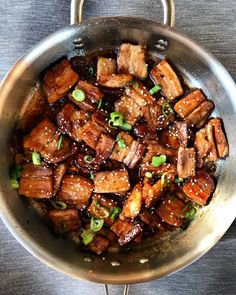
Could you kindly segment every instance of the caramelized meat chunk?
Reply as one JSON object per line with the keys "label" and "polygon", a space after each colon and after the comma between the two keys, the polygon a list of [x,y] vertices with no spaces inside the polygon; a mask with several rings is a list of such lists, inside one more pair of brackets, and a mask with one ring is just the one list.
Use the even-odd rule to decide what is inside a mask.
{"label": "caramelized meat chunk", "polygon": [[209,101],[205,101],[196,108],[185,120],[188,126],[195,126],[198,128],[199,128],[203,127],[209,116],[213,110],[214,109],[214,105],[213,102]]}
{"label": "caramelized meat chunk", "polygon": [[100,125],[97,124],[92,121],[88,121],[80,130],[79,135],[80,133],[80,138],[89,146],[94,149],[95,149],[101,136],[104,131],[104,128]]}
{"label": "caramelized meat chunk", "polygon": [[96,235],[93,239],[88,245],[88,249],[93,252],[99,255],[106,251],[106,250],[109,245],[109,240],[106,238],[100,235]]}
{"label": "caramelized meat chunk", "polygon": [[93,216],[96,218],[103,218],[106,225],[110,226],[114,221],[115,220],[111,218],[110,215],[112,211],[116,206],[116,205],[115,201],[111,198],[100,194],[94,194],[93,197],[92,202],[88,208],[88,212]]}
{"label": "caramelized meat chunk", "polygon": [[195,174],[196,164],[196,157],[195,148],[188,148],[180,147],[178,151],[178,155],[177,168],[179,178],[185,178],[196,175]]}
{"label": "caramelized meat chunk", "polygon": [[52,174],[52,168],[50,168],[44,165],[37,166],[32,164],[33,163],[27,163],[23,165],[23,169],[19,184],[18,194],[23,195],[26,197],[33,198],[51,198],[52,196],[53,191]]}
{"label": "caramelized meat chunk", "polygon": [[110,156],[115,145],[115,140],[110,136],[106,134],[102,134],[100,138],[96,147],[96,161],[99,165],[100,164],[104,161]]}
{"label": "caramelized meat chunk", "polygon": [[145,209],[142,213],[139,214],[139,217],[141,221],[147,225],[152,230],[165,230],[166,226],[165,225],[162,221],[160,217],[156,214],[155,213],[151,213],[149,210]]}
{"label": "caramelized meat chunk", "polygon": [[57,123],[62,133],[67,133],[73,140],[77,141],[81,141],[80,136],[80,129],[89,119],[89,114],[82,110],[79,110],[70,103],[67,103],[57,115]]}
{"label": "caramelized meat chunk", "polygon": [[84,208],[88,205],[89,201],[91,195],[93,190],[93,186],[92,182],[88,179],[82,176],[70,175],[65,175],[63,179],[61,189],[58,195],[58,199],[67,203],[75,206],[80,209]]}
{"label": "caramelized meat chunk", "polygon": [[215,145],[217,150],[217,154],[219,158],[223,158],[227,156],[228,156],[229,150],[229,148],[226,137],[223,131],[222,126],[221,120],[218,118],[214,119],[212,119],[208,122],[207,126],[212,126],[214,131],[214,137]]}
{"label": "caramelized meat chunk", "polygon": [[120,245],[123,245],[128,243],[135,239],[142,231],[142,227],[140,223],[136,221],[133,221],[129,219],[122,220],[118,218],[113,224],[111,228],[112,231],[119,237],[118,241]]}
{"label": "caramelized meat chunk", "polygon": [[79,214],[77,210],[76,209],[72,209],[60,210],[54,209],[49,212],[49,216],[53,224],[54,230],[56,233],[61,234],[66,233],[64,232],[72,231],[76,229],[80,226],[81,223]]}
{"label": "caramelized meat chunk", "polygon": [[97,67],[97,80],[99,84],[101,76],[104,76],[114,74],[116,73],[116,60],[111,58],[100,57],[98,58]]}
{"label": "caramelized meat chunk", "polygon": [[178,138],[179,142],[180,145],[184,147],[187,147],[188,143],[188,128],[186,123],[184,122],[176,122],[175,125]]}
{"label": "caramelized meat chunk", "polygon": [[157,141],[151,141],[148,145],[147,152],[142,162],[144,163],[151,162],[153,156],[157,156],[163,154],[165,154],[168,158],[170,160],[174,162],[176,162],[178,152],[174,149],[166,147],[163,146],[157,143],[155,142]]}
{"label": "caramelized meat chunk", "polygon": [[137,217],[141,209],[142,201],[142,188],[141,184],[136,184],[131,193],[126,200],[123,206],[123,209],[120,215],[120,219],[131,218],[133,218]]}
{"label": "caramelized meat chunk", "polygon": [[131,169],[133,169],[141,160],[146,150],[146,146],[142,144],[137,141],[133,141],[129,149],[128,155],[124,158],[123,162]]}
{"label": "caramelized meat chunk", "polygon": [[207,201],[215,189],[215,185],[213,180],[212,179],[209,174],[204,171],[198,171],[195,177],[194,176],[191,180],[184,184],[183,189],[184,193],[193,201],[199,204],[200,205],[205,205]]}
{"label": "caramelized meat chunk", "polygon": [[[207,131],[206,128],[201,128],[196,134],[195,138],[194,145],[196,149],[197,161],[197,166],[201,168],[202,167],[204,162],[204,158],[212,151],[213,151],[213,154],[216,155],[216,151],[212,144],[208,139],[207,135]],[[212,148],[213,146],[214,150]]]}
{"label": "caramelized meat chunk", "polygon": [[119,169],[121,170],[117,170],[100,172],[95,173],[94,183],[95,185],[95,192],[98,193],[114,193],[125,192],[129,190],[130,188],[129,176],[127,170],[123,169]]}
{"label": "caramelized meat chunk", "polygon": [[58,146],[60,134],[57,130],[54,124],[48,119],[44,119],[32,130],[30,134],[25,137],[23,143],[24,149],[38,152],[47,162],[56,163],[62,161],[71,155],[71,151],[69,141],[65,138],[63,138],[60,150]]}
{"label": "caramelized meat chunk", "polygon": [[67,60],[63,60],[58,64],[54,67],[48,70],[44,76],[43,81],[43,86],[46,93],[47,94],[49,103],[53,103],[60,99],[78,82],[79,78],[79,77],[73,70],[69,61]]}
{"label": "caramelized meat chunk", "polygon": [[182,225],[183,221],[184,218],[189,209],[185,202],[179,199],[179,198],[167,196],[163,201],[160,206],[157,210],[158,215],[162,218],[161,219],[171,225],[177,226],[177,227]]}
{"label": "caramelized meat chunk", "polygon": [[147,77],[148,73],[148,67],[145,60],[146,56],[146,46],[142,45],[132,45],[128,43],[125,43],[120,46],[118,55],[117,60],[119,71],[126,73],[129,73],[141,79],[145,79]]}
{"label": "caramelized meat chunk", "polygon": [[[134,140],[132,139],[134,138],[127,133],[122,131],[117,135],[117,139],[118,139],[113,150],[112,154],[110,158],[113,160],[120,162],[123,162],[126,157],[128,156],[130,148]],[[122,142],[122,144],[119,143],[119,140],[123,141]]]}
{"label": "caramelized meat chunk", "polygon": [[177,150],[178,150],[179,146],[180,146],[179,141],[179,139],[176,131],[174,127],[172,125],[171,127],[173,128],[169,128],[165,130],[163,130],[160,134],[160,143],[165,146],[172,149]]}
{"label": "caramelized meat chunk", "polygon": [[157,139],[158,135],[157,134],[157,130],[154,128],[152,128],[146,124],[142,123],[137,123],[134,127],[134,133],[137,137],[142,138],[149,140],[152,140]]}
{"label": "caramelized meat chunk", "polygon": [[63,178],[66,172],[67,168],[67,164],[66,163],[62,163],[57,165],[53,171],[53,195],[55,196],[57,193],[59,189]]}
{"label": "caramelized meat chunk", "polygon": [[173,100],[183,94],[183,89],[179,80],[176,74],[172,68],[166,60],[163,60],[153,68],[150,73],[151,77],[155,84],[159,84],[162,88],[162,91],[169,101]]}
{"label": "caramelized meat chunk", "polygon": [[104,132],[106,132],[112,135],[115,135],[117,133],[115,129],[110,127],[108,123],[108,116],[107,112],[101,110],[97,110],[92,114],[91,118],[93,122],[97,124],[104,129]]}
{"label": "caramelized meat chunk", "polygon": [[143,187],[143,192],[142,196],[144,201],[145,207],[150,208],[154,206],[154,205],[160,198],[163,193],[164,189],[166,186],[165,182],[164,184],[161,178],[153,185],[149,184],[151,183],[146,182]]}
{"label": "caramelized meat chunk", "polygon": [[136,104],[142,108],[148,105],[155,103],[155,100],[144,85],[140,82],[136,82],[138,81],[131,83],[127,86],[125,90],[125,94],[133,99],[136,103]]}
{"label": "caramelized meat chunk", "polygon": [[170,173],[176,175],[177,175],[177,170],[176,165],[175,165],[171,163],[164,163],[163,165],[156,167],[151,163],[147,162],[148,163],[141,164],[140,167],[140,174],[143,178],[144,177],[146,172],[150,172],[154,175],[156,176],[160,176],[164,174]]}

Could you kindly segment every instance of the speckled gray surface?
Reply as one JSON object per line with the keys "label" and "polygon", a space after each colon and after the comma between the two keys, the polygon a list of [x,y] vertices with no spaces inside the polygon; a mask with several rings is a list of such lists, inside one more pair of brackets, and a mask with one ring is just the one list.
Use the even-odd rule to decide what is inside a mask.
{"label": "speckled gray surface", "polygon": [[[215,247],[195,263],[173,275],[149,283],[133,285],[130,289],[130,294],[144,295],[191,295],[208,295],[236,294],[236,224],[235,222]],[[57,29],[69,24],[69,1],[61,0],[42,1],[32,0],[12,0],[6,1],[0,0],[0,81],[15,62],[24,52],[41,39]],[[37,260],[23,248],[11,235],[0,220],[0,294],[4,295],[9,294],[23,295],[34,294],[57,295],[68,294],[81,294],[85,295],[90,294],[96,295],[103,294],[102,286],[97,285],[72,279],[47,267]],[[236,0],[200,0],[196,1],[186,0],[176,0],[176,26],[211,51],[224,65],[236,80]],[[108,0],[89,0],[85,2],[84,11],[85,18],[98,16],[119,15],[130,15],[144,17],[159,21],[163,19],[159,1],[151,1],[133,0],[129,1],[121,0],[116,1]],[[110,290],[113,295],[122,294],[122,286],[111,286]]]}

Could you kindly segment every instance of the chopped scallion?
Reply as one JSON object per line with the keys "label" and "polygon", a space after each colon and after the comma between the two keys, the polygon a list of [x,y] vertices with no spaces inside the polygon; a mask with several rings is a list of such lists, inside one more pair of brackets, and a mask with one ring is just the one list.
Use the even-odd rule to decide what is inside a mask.
{"label": "chopped scallion", "polygon": [[160,85],[155,85],[154,87],[149,90],[149,93],[152,95],[156,93],[162,89]]}
{"label": "chopped scallion", "polygon": [[126,131],[130,131],[132,129],[132,125],[127,122],[124,122],[122,126],[120,126],[122,130]]}
{"label": "chopped scallion", "polygon": [[17,189],[19,188],[19,183],[17,179],[12,179],[10,180],[11,186],[12,188]]}
{"label": "chopped scallion", "polygon": [[93,230],[95,232],[99,231],[102,227],[104,223],[104,219],[98,218],[94,218],[92,215],[90,225],[91,230]]}
{"label": "chopped scallion", "polygon": [[89,178],[92,179],[96,178],[94,177],[96,176],[92,173],[91,172]]}
{"label": "chopped scallion", "polygon": [[101,109],[103,101],[102,100],[101,98],[98,103],[97,109]]}
{"label": "chopped scallion", "polygon": [[124,117],[122,113],[117,112],[114,112],[110,113],[110,118],[108,122],[109,126],[112,127],[118,127],[125,131],[130,131],[132,129],[132,125],[127,122],[124,121]]}
{"label": "chopped scallion", "polygon": [[89,229],[85,230],[83,228],[81,235],[80,235],[84,244],[86,245],[92,242],[92,241],[96,234],[93,230]]}
{"label": "chopped scallion", "polygon": [[166,103],[163,103],[162,108],[162,112],[165,117],[168,118],[174,113],[174,111],[168,102],[164,102]]}
{"label": "chopped scallion", "polygon": [[177,178],[173,181],[178,184],[179,183],[183,182],[185,180],[182,178]]}
{"label": "chopped scallion", "polygon": [[10,183],[12,188],[17,189],[19,188],[18,178],[21,176],[22,172],[22,170],[23,170],[21,166],[17,165],[13,167],[12,166],[10,173]]}
{"label": "chopped scallion", "polygon": [[80,102],[84,101],[86,96],[85,97],[85,92],[81,89],[78,88],[76,89],[72,92],[72,96],[76,101]]}
{"label": "chopped scallion", "polygon": [[154,167],[158,167],[164,164],[165,163],[167,158],[166,155],[163,154],[159,156],[152,156],[152,164]]}
{"label": "chopped scallion", "polygon": [[94,70],[92,66],[88,68],[88,76],[89,78],[93,77],[94,73]]}
{"label": "chopped scallion", "polygon": [[118,146],[122,149],[126,147],[126,145],[124,139],[122,138],[118,135],[116,139]]}
{"label": "chopped scallion", "polygon": [[63,143],[62,143],[64,136],[62,133],[59,138],[58,144],[57,147],[58,151],[59,150],[63,147]]}
{"label": "chopped scallion", "polygon": [[185,218],[189,220],[193,220],[195,216],[197,211],[195,207],[191,207],[187,212],[186,211]]}
{"label": "chopped scallion", "polygon": [[120,207],[116,207],[114,208],[113,208],[109,216],[111,219],[115,220],[120,212],[121,212],[121,208]]}
{"label": "chopped scallion", "polygon": [[91,155],[88,155],[84,156],[84,161],[88,163],[92,163],[94,160],[94,159]]}
{"label": "chopped scallion", "polygon": [[55,201],[51,200],[51,203],[54,208],[60,210],[65,210],[67,208],[67,204],[65,202],[61,201]]}
{"label": "chopped scallion", "polygon": [[32,161],[34,165],[41,165],[41,157],[39,153],[35,152],[33,152],[32,155]]}
{"label": "chopped scallion", "polygon": [[145,177],[150,178],[152,178],[152,173],[148,171],[146,172],[145,173]]}

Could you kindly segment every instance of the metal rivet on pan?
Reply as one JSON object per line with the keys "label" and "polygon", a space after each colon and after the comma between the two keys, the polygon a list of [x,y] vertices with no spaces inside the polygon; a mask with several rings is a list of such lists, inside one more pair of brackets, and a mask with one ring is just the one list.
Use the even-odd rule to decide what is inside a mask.
{"label": "metal rivet on pan", "polygon": [[84,257],[84,261],[87,262],[92,262],[92,259],[89,257]]}
{"label": "metal rivet on pan", "polygon": [[73,43],[75,46],[75,48],[79,49],[84,47],[85,46],[83,42],[82,38],[78,38],[74,39]]}
{"label": "metal rivet on pan", "polygon": [[118,266],[120,266],[121,263],[118,261],[111,261],[111,265],[115,267]]}
{"label": "metal rivet on pan", "polygon": [[155,47],[159,50],[163,51],[166,50],[166,49],[168,45],[168,41],[167,41],[163,39],[159,39],[157,42],[157,44],[155,44]]}

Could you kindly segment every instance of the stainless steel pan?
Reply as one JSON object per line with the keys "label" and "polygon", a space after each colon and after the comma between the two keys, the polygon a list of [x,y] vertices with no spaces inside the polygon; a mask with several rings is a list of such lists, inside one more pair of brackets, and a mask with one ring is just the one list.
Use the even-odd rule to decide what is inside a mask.
{"label": "stainless steel pan", "polygon": [[[71,6],[71,25],[56,32],[37,44],[20,59],[7,75],[1,85],[0,94],[0,162],[0,206],[1,216],[6,225],[18,241],[33,255],[51,267],[73,277],[100,283],[126,284],[146,281],[159,278],[174,272],[186,266],[196,260],[216,244],[232,223],[236,214],[236,138],[235,134],[236,126],[236,85],[222,65],[211,55],[188,37],[171,27],[174,23],[174,1],[162,0],[164,11],[164,25],[151,21],[137,18],[123,17],[100,18],[77,23],[81,21],[83,1],[73,0]],[[11,130],[18,120],[26,99],[30,101],[32,89],[40,73],[53,62],[64,55],[73,56],[77,53],[81,54],[106,48],[120,44],[123,40],[132,42],[147,44],[153,58],[157,60],[161,58],[167,58],[177,67],[184,78],[189,85],[203,89],[207,96],[215,102],[216,108],[215,114],[223,118],[230,147],[230,155],[226,161],[222,161],[218,166],[218,185],[212,201],[209,206],[205,207],[187,230],[183,232],[177,230],[176,234],[169,234],[160,239],[153,240],[143,244],[132,252],[122,253],[111,253],[103,257],[83,253],[65,241],[57,239],[51,233],[28,208],[28,207],[9,185],[8,171],[11,160],[8,143]]]}

